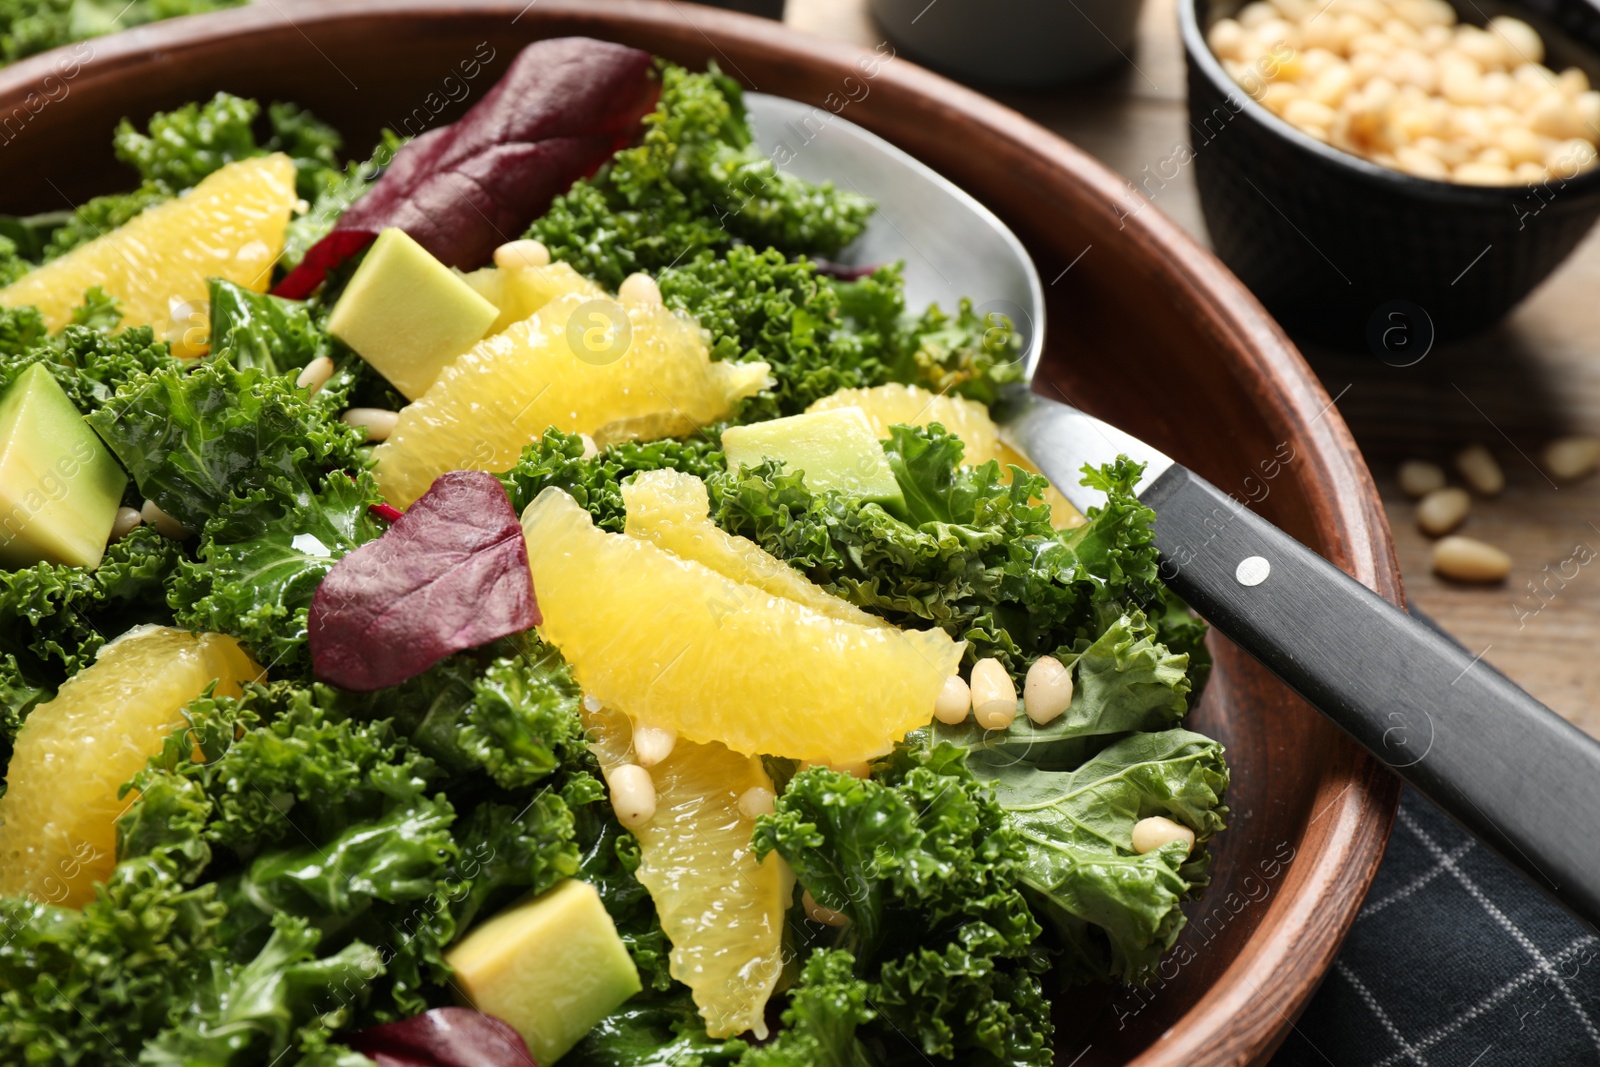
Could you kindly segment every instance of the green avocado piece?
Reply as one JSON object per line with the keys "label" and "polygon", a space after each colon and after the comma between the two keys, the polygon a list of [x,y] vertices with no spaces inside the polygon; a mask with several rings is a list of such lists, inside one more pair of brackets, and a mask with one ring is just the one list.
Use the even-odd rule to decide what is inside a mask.
{"label": "green avocado piece", "polygon": [[47,369],[39,363],[25,369],[0,398],[0,566],[16,570],[44,561],[93,569],[101,561],[128,477]]}
{"label": "green avocado piece", "polygon": [[869,420],[859,407],[848,406],[725,429],[721,438],[729,471],[755,466],[765,459],[782,460],[790,471],[802,472],[805,485],[814,492],[836,490],[872,501],[897,512],[905,507],[902,492]]}
{"label": "green avocado piece", "polygon": [[500,313],[495,305],[398,228],[381,231],[328,318],[328,331],[350,346],[410,400],[422,395],[446,366],[484,337]]}
{"label": "green avocado piece", "polygon": [[594,886],[572,878],[546,893],[505,910],[475,928],[445,956],[455,973],[455,984],[474,1008],[507,1022],[523,1037],[537,1065],[548,1067],[580,1040],[588,1031],[642,988],[637,970]]}

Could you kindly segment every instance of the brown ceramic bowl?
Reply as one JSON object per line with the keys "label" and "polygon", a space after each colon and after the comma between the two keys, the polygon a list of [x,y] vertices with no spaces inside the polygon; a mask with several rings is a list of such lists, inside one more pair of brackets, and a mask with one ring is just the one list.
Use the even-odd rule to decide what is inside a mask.
{"label": "brown ceramic bowl", "polygon": [[[1123,211],[1123,182],[1080,151],[998,104],[899,59],[883,64],[855,47],[799,36],[774,23],[675,1],[528,0],[275,0],[218,14],[160,24],[19,63],[0,74],[0,213],[45,211],[131,184],[108,147],[115,122],[225,90],[249,96],[300,102],[346,131],[356,151],[412,115],[447,122],[467,105],[448,101],[463,60],[482,61],[474,96],[495,79],[519,46],[537,38],[576,34],[615,39],[700,67],[712,59],[754,88],[825,106],[842,87],[855,99],[843,113],[929,163],[993,208],[1026,242],[1047,284],[1049,334],[1039,384],[1147,438],[1226,490],[1248,491],[1264,515],[1394,601],[1402,594],[1390,537],[1371,479],[1343,422],[1293,346],[1241,284],[1158,210]],[[1058,1064],[1082,1067],[1127,1063],[1192,1067],[1265,1062],[1328,968],[1378,866],[1397,802],[1397,782],[1379,765],[1229,642],[1214,638],[1217,666],[1192,724],[1226,743],[1233,772],[1231,825],[1218,846],[1213,881],[1158,982],[1141,991],[1081,990],[1057,997]]]}

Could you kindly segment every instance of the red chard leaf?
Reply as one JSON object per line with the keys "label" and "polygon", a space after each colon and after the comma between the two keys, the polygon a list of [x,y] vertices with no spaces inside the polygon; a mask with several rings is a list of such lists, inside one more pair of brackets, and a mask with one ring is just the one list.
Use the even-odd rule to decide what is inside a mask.
{"label": "red chard leaf", "polygon": [[370,691],[394,686],[423,672],[448,655],[530,628],[540,622],[521,526],[503,487],[494,476],[478,471],[455,471],[443,475],[377,539],[351,551],[333,567],[317,589],[308,616],[309,644],[315,673],[320,679],[352,691]]}
{"label": "red chard leaf", "polygon": [[464,1007],[446,1007],[431,1010],[413,1018],[369,1028],[341,1038],[344,1042],[382,1067],[537,1067],[524,1041],[510,1025],[497,1018]]}
{"label": "red chard leaf", "polygon": [[469,270],[488,264],[497,245],[516,238],[578,179],[590,175],[638,134],[640,120],[653,109],[660,89],[651,54],[637,49],[582,37],[542,40],[524,48],[498,83],[456,123],[421,135],[399,151],[380,180],[341,216],[330,233],[310,249],[299,266],[273,290],[276,295],[303,300],[319,285],[328,271],[370,244],[384,227],[399,227],[446,265]]}

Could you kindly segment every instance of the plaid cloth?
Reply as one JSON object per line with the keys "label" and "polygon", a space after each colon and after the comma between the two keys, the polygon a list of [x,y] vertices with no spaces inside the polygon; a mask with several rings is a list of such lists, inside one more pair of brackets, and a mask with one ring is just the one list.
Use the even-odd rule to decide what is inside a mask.
{"label": "plaid cloth", "polygon": [[[1457,827],[1424,797],[1407,787],[1380,871],[1332,970],[1275,1058],[1272,1067],[1482,1067],[1600,1065],[1600,939],[1533,888],[1523,877]],[[1595,842],[1574,842],[1574,847],[1596,847]]]}

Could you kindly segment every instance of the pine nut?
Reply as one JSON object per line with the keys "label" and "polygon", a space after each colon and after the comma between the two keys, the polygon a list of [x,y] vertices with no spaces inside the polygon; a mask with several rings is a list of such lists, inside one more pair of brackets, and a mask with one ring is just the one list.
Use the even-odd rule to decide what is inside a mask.
{"label": "pine nut", "polygon": [[580,433],[579,436],[582,447],[581,459],[591,459],[599,454],[599,449],[593,438],[587,434]]}
{"label": "pine nut", "polygon": [[948,678],[935,702],[934,715],[937,720],[948,725],[958,725],[966,720],[971,708],[971,700],[970,687],[957,673]]}
{"label": "pine nut", "polygon": [[159,508],[152,500],[146,499],[141,507],[141,516],[144,522],[151,524],[161,536],[174,540],[184,540],[193,536],[193,532]]}
{"label": "pine nut", "polygon": [[629,275],[618,288],[618,298],[623,301],[634,303],[661,305],[663,301],[662,295],[656,281],[647,274],[640,272]]}
{"label": "pine nut", "polygon": [[1461,582],[1492,583],[1503,580],[1511,571],[1512,559],[1508,554],[1493,545],[1468,537],[1453,535],[1442,539],[1433,546],[1432,565],[1434,572],[1443,577]]}
{"label": "pine nut", "polygon": [[1600,463],[1600,438],[1582,435],[1574,435],[1553,440],[1546,448],[1543,455],[1545,469],[1554,477],[1563,481],[1574,481],[1591,473]]}
{"label": "pine nut", "polygon": [[655,814],[657,801],[656,792],[652,778],[646,769],[635,764],[622,764],[612,769],[606,777],[610,792],[613,809],[619,821],[627,829],[635,829],[648,823]]}
{"label": "pine nut", "polygon": [[295,380],[297,388],[308,389],[310,395],[314,396],[330,379],[335,369],[332,359],[326,356],[318,356],[309,362],[301,371]]}
{"label": "pine nut", "polygon": [[1497,16],[1488,21],[1489,32],[1500,37],[1506,49],[1511,53],[1513,65],[1521,62],[1538,63],[1544,59],[1544,45],[1540,35],[1532,26],[1522,20],[1506,16]]}
{"label": "pine nut", "polygon": [[1042,656],[1030,666],[1024,682],[1024,709],[1028,717],[1037,725],[1045,725],[1062,715],[1071,703],[1074,688],[1070,671],[1053,656]]}
{"label": "pine nut", "polygon": [[1445,486],[1446,478],[1444,471],[1438,466],[1430,462],[1412,459],[1402,462],[1397,471],[1397,476],[1400,487],[1405,494],[1413,498],[1420,498]]}
{"label": "pine nut", "polygon": [[633,729],[633,743],[635,758],[638,764],[647,768],[659,764],[671,755],[678,736],[676,730],[651,726],[639,725]]}
{"label": "pine nut", "polygon": [[354,428],[365,428],[367,442],[381,442],[387,440],[397,426],[399,416],[397,412],[382,409],[368,408],[351,408],[342,413],[340,417],[343,423]]}
{"label": "pine nut", "polygon": [[1480,444],[1474,444],[1462,450],[1456,457],[1456,466],[1462,476],[1477,493],[1486,496],[1494,496],[1503,490],[1505,485],[1504,475],[1498,463],[1486,447]]}
{"label": "pine nut", "polygon": [[542,242],[532,239],[520,239],[503,244],[496,248],[493,257],[496,268],[507,269],[548,266],[551,261],[551,256],[547,247]]}
{"label": "pine nut", "polygon": [[1184,841],[1187,850],[1192,850],[1196,837],[1193,830],[1166,817],[1156,816],[1139,820],[1132,830],[1132,844],[1135,853],[1146,854],[1175,841]]}
{"label": "pine nut", "polygon": [[848,924],[849,918],[844,914],[822,906],[815,899],[807,889],[802,895],[802,903],[807,917],[813,921],[832,927],[842,927]]}
{"label": "pine nut", "polygon": [[602,710],[603,706],[602,702],[591,694],[585,693],[582,699],[582,703],[585,710],[591,713],[596,713]]}
{"label": "pine nut", "polygon": [[1449,533],[1460,525],[1467,517],[1471,504],[1471,498],[1465,490],[1453,487],[1435,490],[1424,497],[1417,506],[1416,517],[1419,528],[1426,534],[1436,537]]}
{"label": "pine nut", "polygon": [[775,797],[772,791],[760,786],[754,786],[742,792],[737,803],[741,815],[748,820],[754,820],[763,815],[772,814],[775,809]]}
{"label": "pine nut", "polygon": [[986,730],[1003,730],[1010,726],[1017,713],[1017,697],[1014,683],[1004,666],[996,658],[986,658],[978,661],[971,670],[970,684],[973,713],[979,725]]}
{"label": "pine nut", "polygon": [[108,542],[116,542],[121,540],[144,521],[140,511],[126,506],[122,506],[117,509]]}

